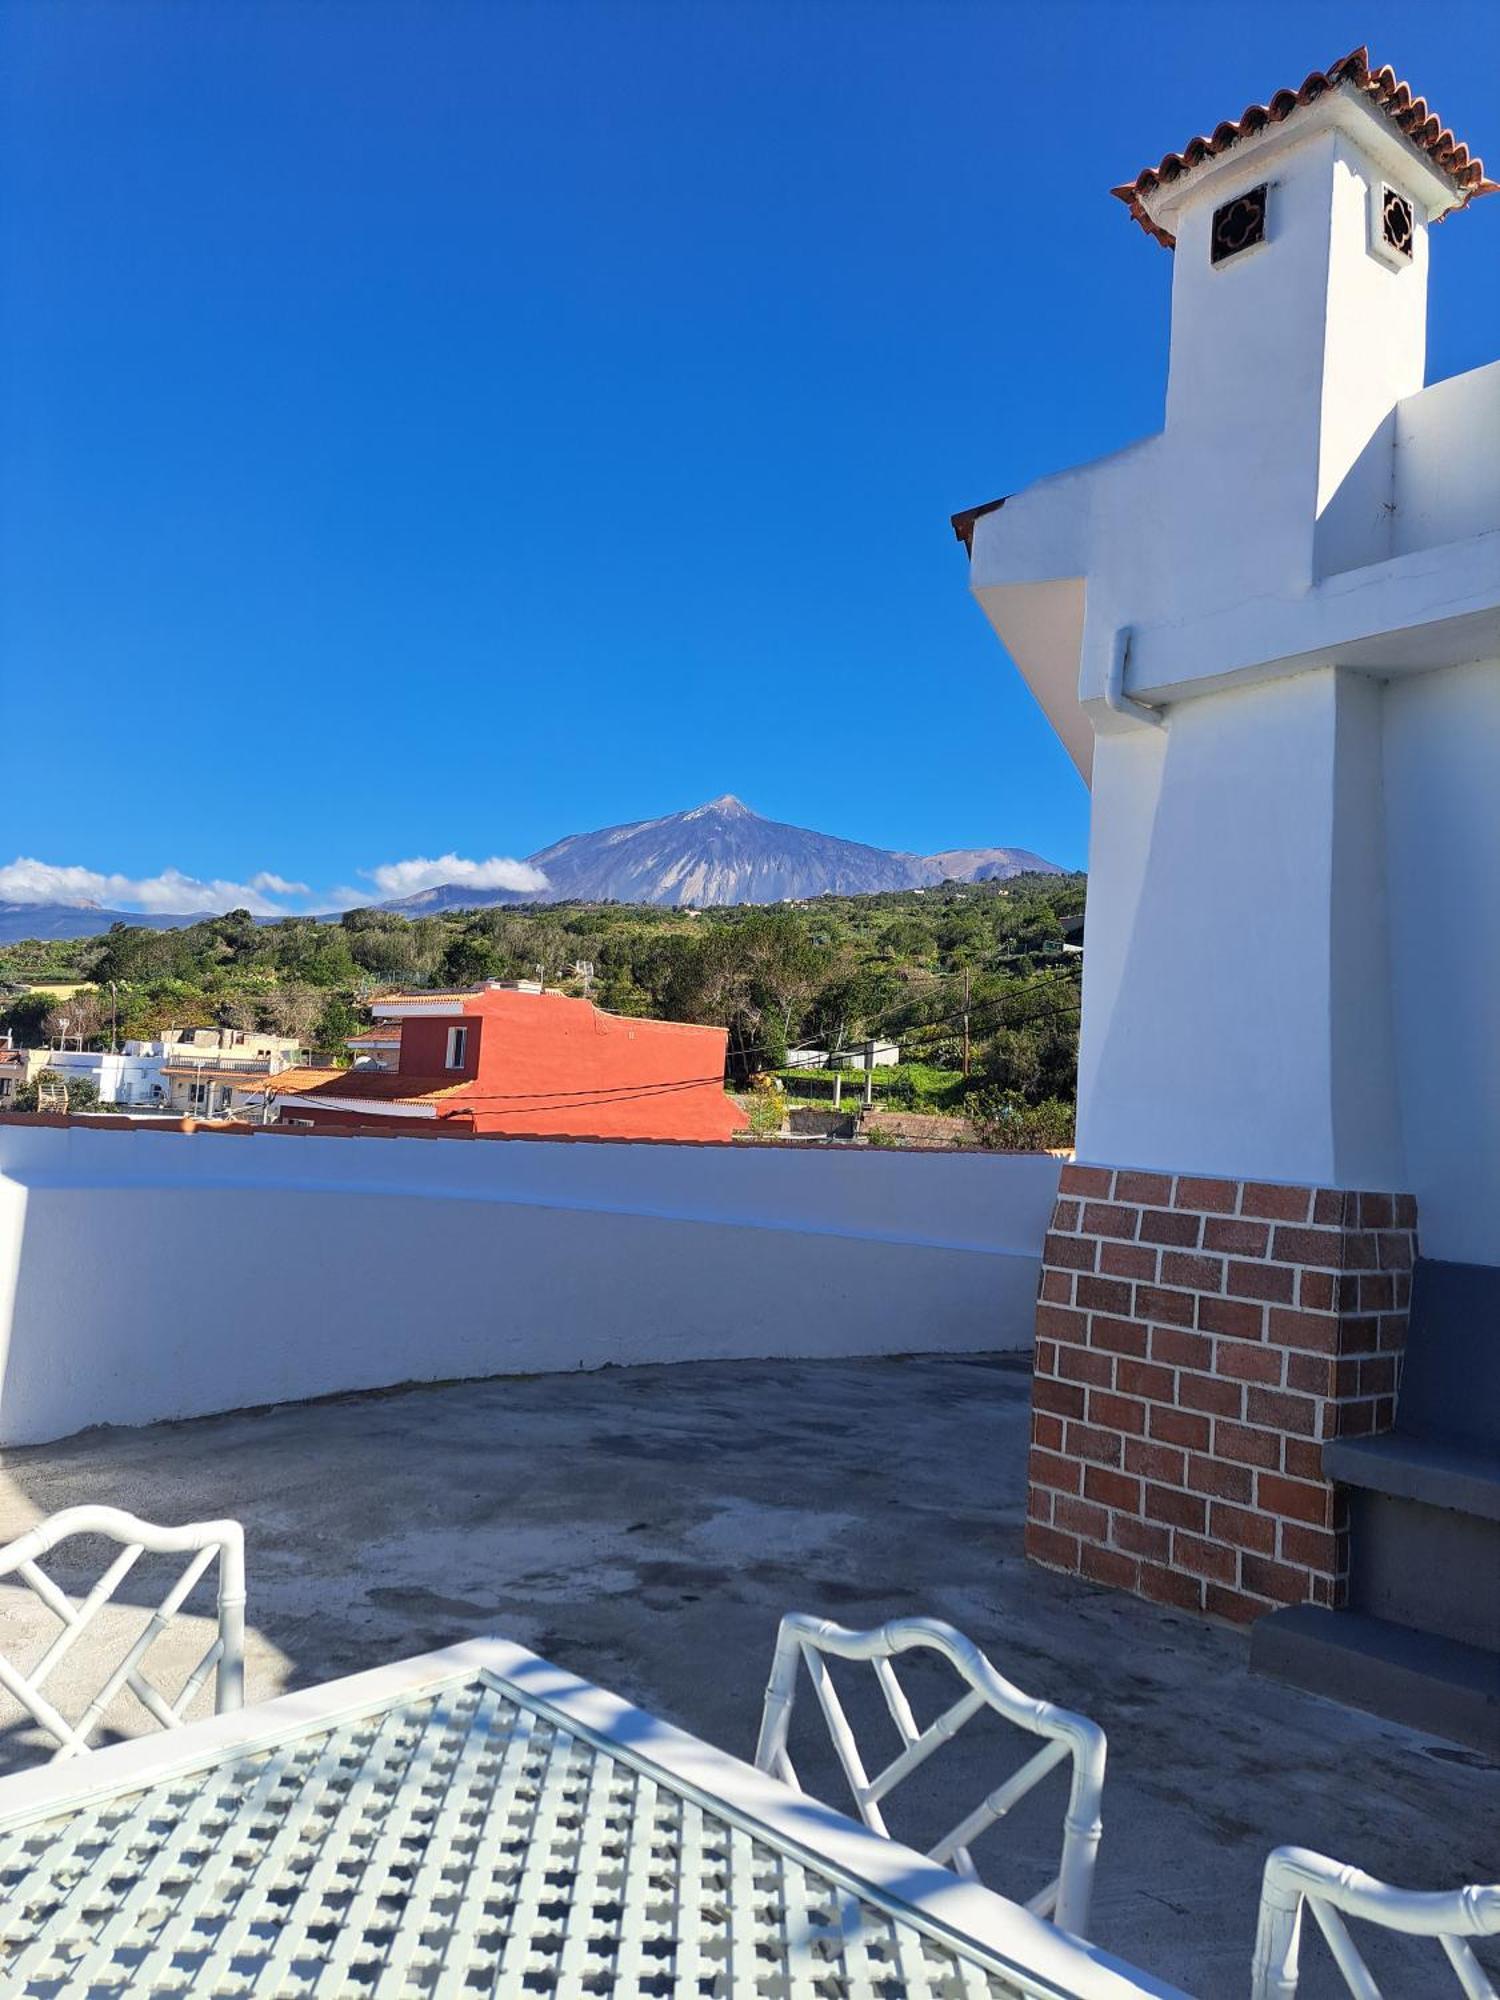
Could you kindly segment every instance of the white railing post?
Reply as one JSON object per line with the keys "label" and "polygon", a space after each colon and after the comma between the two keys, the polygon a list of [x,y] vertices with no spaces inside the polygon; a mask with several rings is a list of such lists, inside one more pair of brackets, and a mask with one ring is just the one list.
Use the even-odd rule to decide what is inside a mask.
{"label": "white railing post", "polygon": [[788,1619],[783,1619],[779,1627],[772,1667],[764,1697],[762,1717],[754,1761],[757,1768],[777,1775],[786,1753],[787,1737],[800,1650],[797,1634]]}
{"label": "white railing post", "polygon": [[216,1667],[215,1710],[220,1714],[241,1709],[244,1701],[244,1649],[246,1586],[243,1530],[238,1522],[217,1523],[225,1531],[220,1550],[217,1605],[221,1653]]}
{"label": "white railing post", "polygon": [[1274,1874],[1268,1861],[1264,1878],[1252,1967],[1251,2000],[1294,2000],[1298,1981],[1302,1901],[1300,1893],[1290,1889]]}

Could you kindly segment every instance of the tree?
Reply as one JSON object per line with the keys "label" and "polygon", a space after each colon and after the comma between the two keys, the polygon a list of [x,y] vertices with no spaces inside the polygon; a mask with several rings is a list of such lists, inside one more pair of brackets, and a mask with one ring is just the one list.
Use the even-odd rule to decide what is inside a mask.
{"label": "tree", "polygon": [[298,985],[280,985],[267,998],[264,1010],[272,1032],[295,1039],[305,1045],[310,1042],[328,996],[316,988]]}
{"label": "tree", "polygon": [[237,908],[211,920],[207,929],[218,956],[236,962],[254,957],[262,947],[263,933],[248,909]]}
{"label": "tree", "polygon": [[114,1108],[101,1105],[98,1088],[90,1077],[78,1075],[64,1075],[52,1070],[44,1070],[36,1079],[18,1086],[13,1095],[11,1108],[19,1112],[34,1113],[38,1111],[44,1088],[51,1095],[60,1087],[65,1087],[67,1096],[67,1108],[70,1113]]}
{"label": "tree", "polygon": [[650,1010],[650,995],[632,979],[627,970],[610,973],[598,987],[593,997],[597,1005],[607,1012],[622,1016],[641,1017],[648,1015]]}
{"label": "tree", "polygon": [[1074,1143],[1074,1106],[1056,1099],[1048,1099],[1037,1105],[1029,1105],[1016,1094],[993,1085],[972,1093],[965,1101],[965,1115],[981,1146],[994,1150],[1030,1152],[1065,1149]]}
{"label": "tree", "polygon": [[475,985],[485,980],[508,976],[509,961],[504,949],[492,938],[473,932],[465,932],[450,943],[442,961],[441,976],[442,984],[460,987]]}
{"label": "tree", "polygon": [[102,1016],[97,993],[85,988],[54,1006],[44,1019],[44,1032],[48,1040],[56,1044],[73,1043],[81,1047],[99,1040],[102,1023]]}
{"label": "tree", "polygon": [[812,942],[805,922],[792,911],[757,912],[737,928],[737,940],[746,964],[750,989],[762,1040],[779,1046],[782,1062],[794,1022],[798,1021],[833,963],[831,951]]}
{"label": "tree", "polygon": [[52,1004],[45,994],[23,994],[8,1002],[0,1010],[0,1029],[9,1034],[15,1047],[22,1048],[38,1046],[45,1038],[45,1023]]}
{"label": "tree", "polygon": [[258,1028],[261,1009],[254,1000],[246,993],[234,993],[221,1001],[216,1010],[219,1025],[240,1032],[250,1032]]}
{"label": "tree", "polygon": [[339,927],[320,923],[310,919],[289,919],[270,928],[277,967],[282,974],[300,983],[323,987],[353,984],[355,966],[346,935]]}
{"label": "tree", "polygon": [[863,967],[847,967],[820,989],[813,1004],[812,1014],[815,1035],[832,1051],[842,1049],[863,1036],[869,1023],[877,1019],[889,1005],[891,996],[889,982],[885,975]]}
{"label": "tree", "polygon": [[360,1010],[342,993],[333,993],[328,996],[314,1027],[311,1040],[315,1049],[332,1057],[339,1063],[347,1062],[349,1054],[345,1046],[347,1039],[367,1024],[362,1020]]}

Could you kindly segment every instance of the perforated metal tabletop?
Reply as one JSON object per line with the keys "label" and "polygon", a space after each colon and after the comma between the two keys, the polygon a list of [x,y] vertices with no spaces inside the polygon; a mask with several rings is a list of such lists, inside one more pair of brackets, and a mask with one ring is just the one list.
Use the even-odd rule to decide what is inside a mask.
{"label": "perforated metal tabletop", "polygon": [[728,2000],[1000,2000],[1078,1994],[1108,2000],[1163,1993],[1012,1905],[504,1641],[481,1641],[0,1782],[0,1986],[6,1994],[116,2000],[145,1996],[378,1996],[726,1996]]}

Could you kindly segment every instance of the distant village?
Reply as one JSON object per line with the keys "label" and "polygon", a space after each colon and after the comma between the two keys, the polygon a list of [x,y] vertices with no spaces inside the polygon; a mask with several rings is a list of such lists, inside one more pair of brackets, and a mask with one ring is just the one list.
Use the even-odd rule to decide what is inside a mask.
{"label": "distant village", "polygon": [[[1032,1148],[1067,1144],[1071,1128],[1082,917],[1081,885],[1053,876],[1018,889],[957,887],[912,909],[922,890],[774,908],[673,914],[580,905],[559,914],[455,912],[414,925],[403,917],[256,927],[233,913],[169,935],[123,929],[65,945],[12,947],[0,963],[0,1115],[429,1137],[546,1137]],[[403,976],[363,976],[350,950],[390,960],[427,951]],[[536,952],[535,977],[515,972]],[[70,960],[78,978],[54,976]]]}

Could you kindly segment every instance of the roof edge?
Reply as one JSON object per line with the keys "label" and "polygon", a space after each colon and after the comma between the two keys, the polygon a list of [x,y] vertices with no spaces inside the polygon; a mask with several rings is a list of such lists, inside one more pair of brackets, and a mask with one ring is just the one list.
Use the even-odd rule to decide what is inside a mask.
{"label": "roof edge", "polygon": [[1168,249],[1176,248],[1174,235],[1151,220],[1142,198],[1230,149],[1235,144],[1285,120],[1295,112],[1345,84],[1364,97],[1372,110],[1384,115],[1455,189],[1457,198],[1447,213],[1455,212],[1481,196],[1500,191],[1500,185],[1486,177],[1482,159],[1472,154],[1388,65],[1373,71],[1367,46],[1360,46],[1322,71],[1311,71],[1297,90],[1280,89],[1265,104],[1251,103],[1236,121],[1222,121],[1209,136],[1197,135],[1179,152],[1168,152],[1155,167],[1144,168],[1134,179],[1110,189],[1149,236]]}
{"label": "roof edge", "polygon": [[972,557],[972,540],[975,523],[983,516],[1001,509],[1011,496],[1007,495],[955,513],[950,518],[956,540],[962,543]]}

